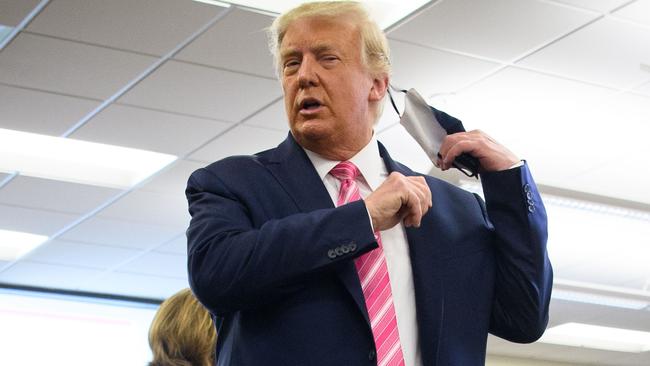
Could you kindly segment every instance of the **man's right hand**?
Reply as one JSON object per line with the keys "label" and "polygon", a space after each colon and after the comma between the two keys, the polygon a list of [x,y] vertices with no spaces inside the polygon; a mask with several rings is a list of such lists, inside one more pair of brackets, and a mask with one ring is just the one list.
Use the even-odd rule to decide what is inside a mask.
{"label": "man's right hand", "polygon": [[420,227],[421,219],[432,205],[432,199],[430,190],[423,177],[408,177],[396,172],[392,172],[388,177],[379,187],[364,200],[372,220],[373,228],[377,231],[386,230],[391,228],[403,220],[406,227]]}

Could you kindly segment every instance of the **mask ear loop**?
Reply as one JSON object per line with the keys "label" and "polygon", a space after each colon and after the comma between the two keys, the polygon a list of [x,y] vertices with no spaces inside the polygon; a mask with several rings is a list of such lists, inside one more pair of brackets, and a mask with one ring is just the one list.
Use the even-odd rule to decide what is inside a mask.
{"label": "mask ear loop", "polygon": [[399,111],[393,98],[392,94],[390,90],[392,89],[398,92],[401,92],[405,94],[407,93],[407,90],[401,89],[398,88],[389,83],[389,87],[387,90],[392,106],[399,117],[401,117],[401,115]]}

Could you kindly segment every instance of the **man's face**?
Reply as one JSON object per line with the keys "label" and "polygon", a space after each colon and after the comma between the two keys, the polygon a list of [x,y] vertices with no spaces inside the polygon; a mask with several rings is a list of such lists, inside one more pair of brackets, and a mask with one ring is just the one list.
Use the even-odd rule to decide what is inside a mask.
{"label": "man's face", "polygon": [[374,119],[370,106],[379,102],[383,97],[385,89],[380,80],[374,80],[364,66],[361,59],[361,42],[358,28],[350,21],[310,17],[295,21],[287,29],[280,48],[280,65],[286,111],[293,136],[301,146],[330,158],[340,160],[349,158],[366,145],[371,138]]}

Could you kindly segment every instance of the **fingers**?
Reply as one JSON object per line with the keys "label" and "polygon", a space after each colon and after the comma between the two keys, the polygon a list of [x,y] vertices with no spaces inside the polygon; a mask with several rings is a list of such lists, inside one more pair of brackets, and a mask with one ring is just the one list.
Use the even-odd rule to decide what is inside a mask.
{"label": "fingers", "polygon": [[464,132],[448,135],[443,142],[439,154],[440,157],[436,163],[440,169],[445,170],[451,168],[454,160],[463,153],[467,153],[478,159],[483,171],[497,171],[507,169],[520,160],[510,151],[491,137],[480,130],[472,130],[474,131]]}
{"label": "fingers", "polygon": [[394,171],[379,188],[366,198],[366,205],[373,221],[373,225],[376,230],[385,230],[394,226],[402,220],[407,227],[413,226],[418,227],[421,223],[422,218],[432,205],[431,193],[427,184],[423,177],[406,177]]}
{"label": "fingers", "polygon": [[406,186],[408,190],[408,198],[405,204],[408,209],[407,212],[410,214],[403,218],[405,226],[410,227],[410,226],[419,227],[421,223],[422,218],[431,207],[432,205],[431,193],[427,184],[423,177],[406,177]]}

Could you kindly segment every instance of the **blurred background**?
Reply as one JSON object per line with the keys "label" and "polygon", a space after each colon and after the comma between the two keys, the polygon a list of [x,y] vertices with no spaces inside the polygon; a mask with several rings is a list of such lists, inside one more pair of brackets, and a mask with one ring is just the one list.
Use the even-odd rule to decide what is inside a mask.
{"label": "blurred background", "polygon": [[[250,154],[278,145],[288,133],[281,91],[263,33],[278,13],[300,2],[157,0],[0,0],[0,324],[0,364],[143,365],[150,357],[146,340],[148,325],[160,301],[187,285],[185,232],[189,219],[184,191],[190,172],[231,154]],[[515,345],[490,336],[488,365],[650,365],[650,174],[648,170],[650,123],[650,0],[423,0],[366,2],[388,35],[392,52],[392,83],[399,88],[416,88],[431,104],[461,119],[467,129],[482,129],[528,162],[545,199],[549,218],[549,251],[556,275],[549,328],[543,340],[530,345]],[[396,160],[478,193],[481,184],[456,172],[439,172],[403,128],[389,103],[375,131]]]}

